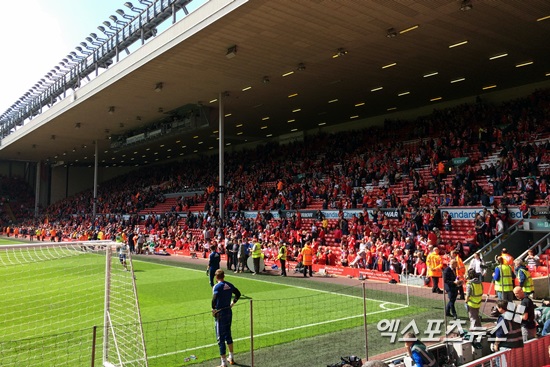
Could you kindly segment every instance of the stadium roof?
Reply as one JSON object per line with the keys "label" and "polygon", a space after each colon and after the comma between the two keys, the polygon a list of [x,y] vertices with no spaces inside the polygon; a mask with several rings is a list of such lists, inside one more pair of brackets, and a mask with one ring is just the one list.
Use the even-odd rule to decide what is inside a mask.
{"label": "stadium roof", "polygon": [[[61,101],[2,140],[0,158],[8,160],[63,162],[67,164],[93,164],[94,141],[98,141],[100,165],[119,166],[145,164],[218,149],[218,125],[216,111],[209,127],[196,131],[150,140],[146,143],[113,149],[109,137],[122,135],[168,117],[177,108],[201,105],[216,108],[219,95],[224,94],[225,144],[237,145],[246,142],[277,139],[282,135],[319,128],[428,105],[437,108],[438,103],[539,82],[548,82],[550,77],[550,2],[546,0],[501,1],[493,0],[462,1],[452,0],[302,0],[298,1],[278,0],[220,0],[208,2],[77,90],[75,96]],[[162,90],[154,91],[160,82]]]}

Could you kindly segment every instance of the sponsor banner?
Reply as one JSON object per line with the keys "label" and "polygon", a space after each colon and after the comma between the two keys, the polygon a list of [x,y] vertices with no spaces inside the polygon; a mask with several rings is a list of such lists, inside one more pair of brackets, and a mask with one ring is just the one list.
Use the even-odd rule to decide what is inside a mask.
{"label": "sponsor banner", "polygon": [[[453,220],[475,220],[475,215],[483,211],[483,207],[440,207],[441,212],[447,211]],[[350,219],[353,215],[358,216],[363,213],[367,212],[371,220],[373,213],[377,209],[369,208],[367,209],[356,209],[342,210],[344,219]],[[298,212],[297,210],[285,210],[281,211],[270,211],[271,215],[276,219],[285,218],[290,218]],[[390,219],[399,219],[399,214],[397,208],[382,208],[378,210],[385,214]],[[510,219],[514,221],[522,219],[522,214],[518,207],[509,207],[508,210]],[[314,210],[299,210],[303,219],[317,219],[317,215],[318,211]],[[321,210],[321,213],[328,219],[338,219],[340,211],[336,210]],[[241,213],[246,218],[257,218],[259,211],[246,211]],[[231,212],[232,216],[237,212]],[[540,212],[545,210],[541,207]],[[493,208],[487,208],[489,211]],[[266,212],[260,212],[261,215]],[[182,216],[187,214],[179,214]],[[192,214],[199,214],[197,212]]]}
{"label": "sponsor banner", "polygon": [[534,216],[546,216],[550,215],[550,207],[532,207],[531,210],[531,214]]}
{"label": "sponsor banner", "polygon": [[457,158],[452,158],[450,162],[451,165],[456,166],[460,166],[468,162],[469,161],[469,157],[459,157]]}
{"label": "sponsor banner", "polygon": [[358,276],[362,276],[367,279],[383,281],[387,282],[393,278],[389,273],[385,273],[374,270],[364,269],[357,269],[358,271]]}
{"label": "sponsor banner", "polygon": [[[476,214],[481,213],[484,209],[481,207],[439,207],[442,212],[447,211],[453,220],[474,220]],[[508,210],[510,219],[516,221],[522,219],[522,214],[518,207],[509,207]],[[488,210],[492,210],[491,208],[487,208]]]}
{"label": "sponsor banner", "polygon": [[329,266],[325,266],[325,272],[328,274],[340,276],[344,275],[344,273],[345,267]]}

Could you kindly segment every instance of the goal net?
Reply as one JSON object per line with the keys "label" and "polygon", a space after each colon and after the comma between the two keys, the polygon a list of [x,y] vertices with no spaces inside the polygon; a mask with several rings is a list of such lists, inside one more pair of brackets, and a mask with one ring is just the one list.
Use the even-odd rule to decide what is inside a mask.
{"label": "goal net", "polygon": [[105,241],[87,242],[47,243],[0,246],[0,277],[3,281],[0,288],[0,366],[11,367],[24,365],[35,366],[79,366],[136,367],[147,366],[147,362],[132,262],[125,245]]}

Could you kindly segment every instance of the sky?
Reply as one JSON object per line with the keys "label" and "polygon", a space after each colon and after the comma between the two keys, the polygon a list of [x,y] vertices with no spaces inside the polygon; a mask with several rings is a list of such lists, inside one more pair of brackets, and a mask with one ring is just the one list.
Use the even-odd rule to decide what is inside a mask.
{"label": "sky", "polygon": [[[91,33],[102,33],[96,28],[119,8],[127,10],[123,5],[126,0],[25,0],[24,2],[18,1],[2,1],[0,8],[3,15],[4,31],[0,39],[0,46],[3,56],[0,60],[0,115],[4,112],[69,53],[74,50]],[[134,0],[136,6],[139,1]]]}
{"label": "sky", "polygon": [[[0,47],[3,57],[0,58],[0,115],[4,112],[55,66],[72,51],[92,33],[96,33],[101,37],[105,36],[96,28],[111,15],[117,15],[115,11],[122,8],[126,14],[132,14],[131,10],[123,5],[127,0],[31,0],[19,1],[3,0],[0,5],[0,12],[4,15],[3,20],[5,32],[0,37]],[[131,0],[135,7],[142,7],[138,0]],[[204,4],[204,0],[198,0],[194,5]],[[187,10],[192,11],[194,6],[190,5]]]}

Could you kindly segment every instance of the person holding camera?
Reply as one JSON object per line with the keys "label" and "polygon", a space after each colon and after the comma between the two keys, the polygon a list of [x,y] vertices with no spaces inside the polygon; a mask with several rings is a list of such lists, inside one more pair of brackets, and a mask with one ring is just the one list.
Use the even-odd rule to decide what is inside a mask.
{"label": "person holding camera", "polygon": [[447,292],[448,298],[448,302],[445,309],[446,315],[448,317],[452,317],[456,320],[458,318],[455,306],[455,304],[458,294],[458,286],[462,287],[462,280],[460,280],[456,273],[457,265],[456,259],[452,259],[449,264],[449,266],[444,269],[443,274],[443,279],[445,291]]}

